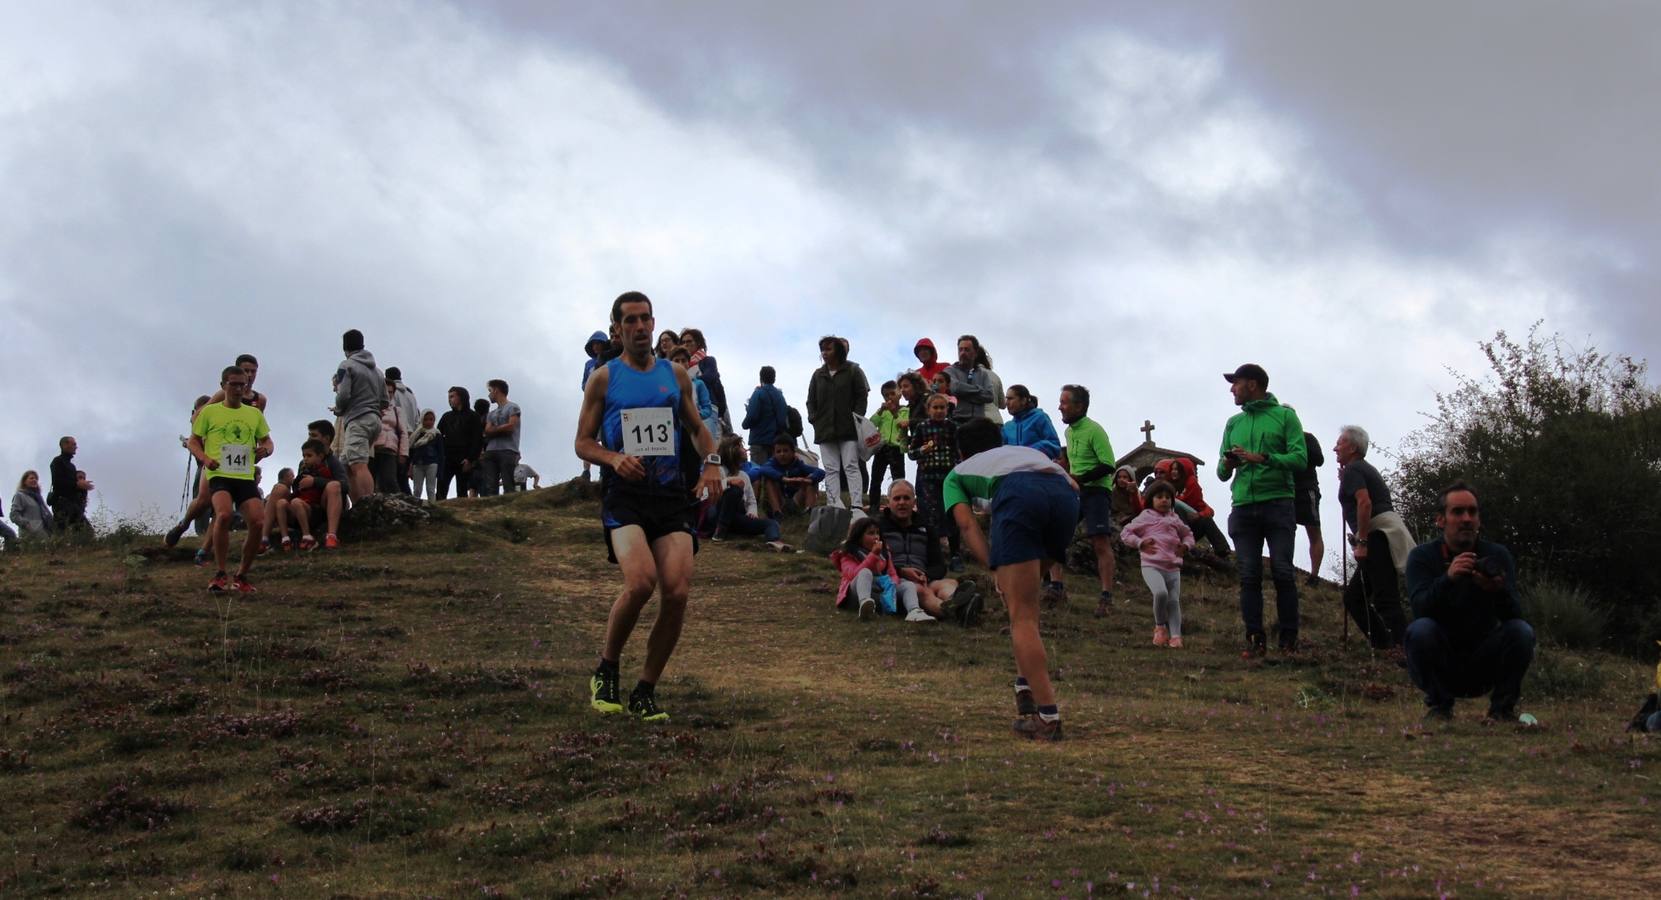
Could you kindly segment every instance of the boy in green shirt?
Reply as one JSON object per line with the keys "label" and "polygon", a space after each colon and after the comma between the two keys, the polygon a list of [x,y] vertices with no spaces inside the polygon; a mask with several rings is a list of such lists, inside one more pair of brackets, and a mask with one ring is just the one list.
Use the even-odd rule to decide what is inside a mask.
{"label": "boy in green shirt", "polygon": [[868,509],[877,510],[883,494],[880,487],[885,472],[891,472],[894,481],[905,479],[905,463],[909,422],[909,409],[900,406],[898,384],[894,381],[887,381],[880,387],[883,403],[868,419],[880,433],[881,443],[871,458],[871,469],[868,490]]}

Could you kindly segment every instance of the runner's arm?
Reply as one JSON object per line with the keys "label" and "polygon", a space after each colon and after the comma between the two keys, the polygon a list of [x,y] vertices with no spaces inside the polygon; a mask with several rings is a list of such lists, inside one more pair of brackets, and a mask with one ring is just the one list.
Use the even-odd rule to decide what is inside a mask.
{"label": "runner's arm", "polygon": [[985,537],[973,513],[971,503],[958,503],[952,507],[950,511],[959,529],[962,543],[965,549],[973,559],[990,568],[989,548]]}

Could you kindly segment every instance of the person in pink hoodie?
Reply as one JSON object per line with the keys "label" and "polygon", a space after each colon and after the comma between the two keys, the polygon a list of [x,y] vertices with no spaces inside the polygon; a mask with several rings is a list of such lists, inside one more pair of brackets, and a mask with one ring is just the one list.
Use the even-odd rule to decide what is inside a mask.
{"label": "person in pink hoodie", "polygon": [[1137,546],[1140,552],[1142,574],[1152,594],[1155,622],[1153,641],[1155,646],[1182,648],[1180,599],[1181,571],[1186,552],[1194,546],[1193,533],[1174,510],[1175,488],[1168,481],[1157,481],[1146,490],[1147,507],[1122,529],[1118,539],[1127,546]]}
{"label": "person in pink hoodie", "polygon": [[[890,553],[884,545],[878,521],[868,516],[856,520],[844,545],[830,554],[830,559],[837,568],[841,577],[836,604],[840,608],[857,602],[858,617],[863,621],[873,619],[879,610],[877,597],[886,595],[886,611],[895,611],[895,592],[903,587],[915,590],[915,585],[901,580]],[[906,603],[907,608],[914,607],[915,603]]]}

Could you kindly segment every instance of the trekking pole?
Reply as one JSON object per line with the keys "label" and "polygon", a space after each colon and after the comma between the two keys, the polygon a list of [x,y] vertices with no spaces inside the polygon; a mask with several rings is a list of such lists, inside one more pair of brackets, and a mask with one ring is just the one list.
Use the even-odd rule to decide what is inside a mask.
{"label": "trekking pole", "polygon": [[[1341,647],[1347,650],[1349,616],[1341,595],[1340,610],[1342,622],[1342,628]],[[1348,563],[1349,555],[1341,550],[1341,568],[1344,585],[1344,594],[1348,594],[1349,586]],[[1349,546],[1352,538],[1347,523],[1343,530],[1345,546]],[[1358,577],[1361,575],[1358,567]]]}

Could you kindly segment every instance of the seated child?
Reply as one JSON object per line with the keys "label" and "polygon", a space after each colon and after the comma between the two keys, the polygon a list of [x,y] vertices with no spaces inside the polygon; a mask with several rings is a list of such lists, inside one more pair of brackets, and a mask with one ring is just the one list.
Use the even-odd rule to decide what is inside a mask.
{"label": "seated child", "polygon": [[792,548],[780,541],[780,525],[775,519],[758,517],[758,504],[751,477],[745,468],[754,466],[747,461],[742,438],[737,435],[728,435],[720,440],[717,451],[722,460],[723,492],[712,508],[712,540],[719,542],[734,536],[762,536],[770,549],[788,553]]}
{"label": "seated child", "polygon": [[1134,470],[1129,466],[1121,466],[1116,469],[1113,482],[1112,511],[1113,523],[1121,529],[1144,510],[1143,498],[1137,486],[1137,480]]}
{"label": "seated child", "polygon": [[775,439],[772,458],[755,469],[752,476],[761,486],[768,500],[772,518],[779,518],[786,513],[786,501],[793,503],[795,510],[804,510],[817,503],[818,485],[826,477],[823,469],[809,465],[798,458],[793,437],[782,433]]}
{"label": "seated child", "polygon": [[878,612],[895,613],[900,607],[895,600],[900,591],[906,593],[904,608],[909,610],[907,621],[934,621],[933,617],[919,609],[915,584],[901,579],[890,553],[884,544],[878,519],[865,517],[855,521],[843,546],[831,553],[830,558],[842,576],[835,604],[839,609],[857,604],[858,616],[863,622],[874,618]]}
{"label": "seated child", "polygon": [[346,469],[322,440],[310,438],[302,446],[302,462],[295,477],[288,498],[272,501],[277,507],[277,521],[283,551],[294,549],[289,530],[291,518],[301,531],[300,550],[309,551],[318,545],[311,532],[319,520],[326,524],[325,547],[338,548],[337,532],[345,489]]}
{"label": "seated child", "polygon": [[1230,546],[1216,522],[1214,510],[1207,505],[1192,461],[1180,457],[1160,462],[1169,463],[1167,475],[1160,475],[1156,466],[1156,475],[1171,483],[1176,493],[1175,508],[1192,530],[1197,538],[1207,540],[1218,558],[1227,558],[1230,554]]}
{"label": "seated child", "polygon": [[1156,481],[1147,491],[1148,506],[1121,531],[1119,538],[1124,545],[1138,548],[1141,556],[1141,572],[1152,594],[1155,620],[1152,643],[1156,646],[1182,648],[1180,598],[1182,559],[1194,543],[1193,534],[1174,511],[1175,490],[1168,481]]}

